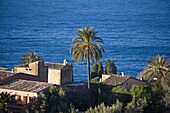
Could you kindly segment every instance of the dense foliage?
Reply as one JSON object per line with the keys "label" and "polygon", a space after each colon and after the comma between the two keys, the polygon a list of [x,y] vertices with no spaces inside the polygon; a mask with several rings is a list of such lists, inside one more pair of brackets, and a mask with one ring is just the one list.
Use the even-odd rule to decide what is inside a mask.
{"label": "dense foliage", "polygon": [[158,113],[168,110],[166,109],[170,109],[170,100],[169,96],[170,92],[170,62],[166,57],[162,56],[154,56],[153,58],[148,61],[148,65],[147,66],[144,70],[142,74],[142,75],[145,79],[149,80],[150,84],[154,86],[152,86],[151,99],[151,103],[153,104],[148,104],[146,111],[147,112],[153,112]]}
{"label": "dense foliage", "polygon": [[92,108],[88,109],[85,113],[122,113],[122,107],[123,105],[118,99],[115,104],[113,104],[110,106],[105,106],[104,103],[103,103],[99,105],[94,108]]}
{"label": "dense foliage", "polygon": [[57,87],[53,86],[51,87],[50,88],[48,93],[42,93],[42,91],[39,95],[39,97],[34,99],[32,103],[27,106],[28,110],[29,113],[60,113],[58,112],[63,113],[72,113],[76,112],[68,100],[68,98],[65,92],[61,89],[57,89]]}
{"label": "dense foliage", "polygon": [[7,110],[7,105],[13,100],[13,96],[9,95],[11,94],[7,92],[1,92],[0,95],[0,112],[3,111],[1,112],[6,112]]}

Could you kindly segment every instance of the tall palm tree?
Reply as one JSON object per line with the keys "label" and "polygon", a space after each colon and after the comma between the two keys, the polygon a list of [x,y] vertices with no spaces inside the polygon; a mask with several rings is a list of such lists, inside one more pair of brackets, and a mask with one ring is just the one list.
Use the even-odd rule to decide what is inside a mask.
{"label": "tall palm tree", "polygon": [[29,51],[28,53],[23,55],[20,59],[24,61],[23,63],[26,64],[34,62],[42,59],[42,57],[38,54],[37,54],[34,52],[33,51]]}
{"label": "tall palm tree", "polygon": [[164,77],[169,71],[170,73],[170,62],[166,57],[162,56],[161,56],[157,55],[159,56],[155,56],[150,60],[148,61],[148,65],[144,70],[143,74],[145,75],[144,78],[148,80],[152,80],[154,78],[159,78]]}
{"label": "tall palm tree", "polygon": [[79,29],[78,32],[78,36],[77,38],[73,38],[72,43],[73,43],[71,48],[70,51],[74,60],[79,63],[80,62],[85,61],[83,60],[87,60],[87,64],[88,80],[88,89],[90,89],[90,62],[94,62],[94,61],[98,62],[102,57],[102,52],[104,52],[104,49],[97,43],[104,43],[102,39],[99,37],[97,35],[98,32],[92,27],[86,27],[83,29]]}

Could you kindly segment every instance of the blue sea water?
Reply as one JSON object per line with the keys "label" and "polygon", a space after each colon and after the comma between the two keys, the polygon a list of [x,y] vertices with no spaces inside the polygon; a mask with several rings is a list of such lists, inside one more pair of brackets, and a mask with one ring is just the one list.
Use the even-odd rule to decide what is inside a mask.
{"label": "blue sea water", "polygon": [[102,61],[105,66],[105,60],[110,59],[114,60],[119,72],[125,72],[125,74],[135,77],[146,65],[148,60],[155,55],[164,55],[170,59],[170,0],[0,0],[0,67],[7,67],[11,69],[20,63],[20,57],[30,50],[32,50],[41,55],[45,61],[62,63],[64,58],[73,63],[75,81],[87,80],[86,62],[78,64],[74,62],[69,51],[72,38],[77,36],[77,30],[86,26],[94,26],[97,31],[98,29],[98,35],[103,39],[105,43],[103,46],[105,50]]}

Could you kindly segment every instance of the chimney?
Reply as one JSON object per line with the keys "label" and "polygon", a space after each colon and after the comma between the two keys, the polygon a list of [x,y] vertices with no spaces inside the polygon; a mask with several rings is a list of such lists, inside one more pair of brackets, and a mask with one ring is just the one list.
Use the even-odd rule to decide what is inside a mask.
{"label": "chimney", "polygon": [[124,72],[121,72],[121,76],[125,76]]}
{"label": "chimney", "polygon": [[67,65],[67,60],[65,58],[63,64],[66,65]]}

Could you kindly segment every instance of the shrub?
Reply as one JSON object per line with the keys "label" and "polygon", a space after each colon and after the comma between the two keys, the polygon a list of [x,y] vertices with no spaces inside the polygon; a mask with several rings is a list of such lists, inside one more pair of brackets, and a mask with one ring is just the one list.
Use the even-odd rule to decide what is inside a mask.
{"label": "shrub", "polygon": [[122,109],[123,105],[120,101],[117,100],[115,104],[113,104],[109,107],[110,106],[105,106],[104,103],[101,104],[94,108],[92,108],[88,109],[85,113],[122,113]]}
{"label": "shrub", "polygon": [[147,103],[146,98],[139,98],[136,102],[134,98],[130,103],[129,102],[125,108],[125,113],[143,113],[145,108],[147,105]]}

